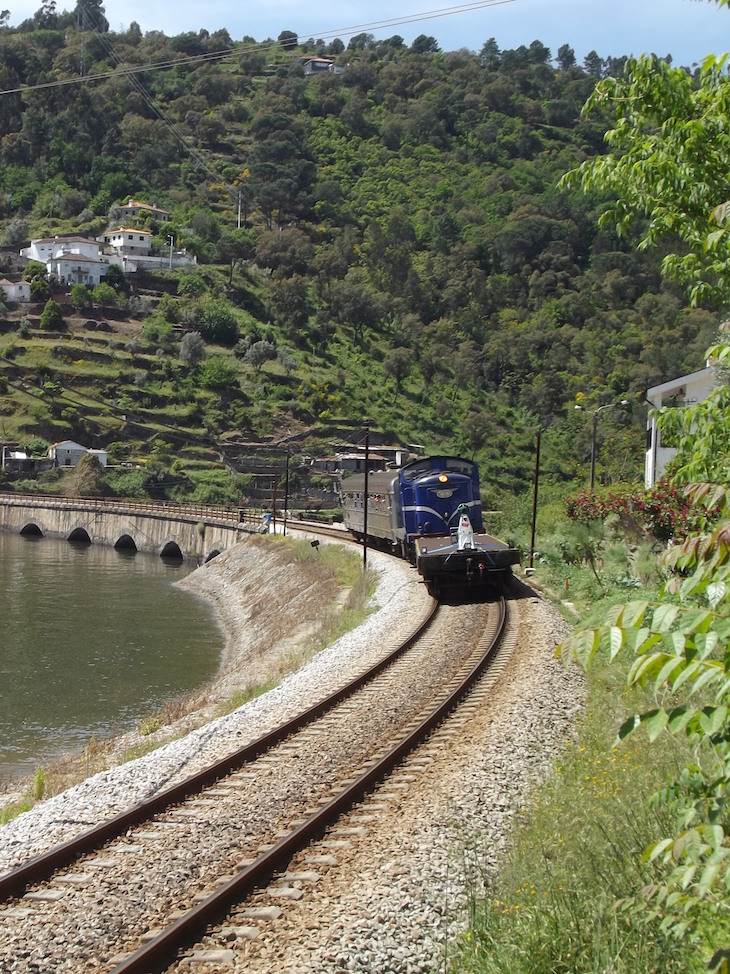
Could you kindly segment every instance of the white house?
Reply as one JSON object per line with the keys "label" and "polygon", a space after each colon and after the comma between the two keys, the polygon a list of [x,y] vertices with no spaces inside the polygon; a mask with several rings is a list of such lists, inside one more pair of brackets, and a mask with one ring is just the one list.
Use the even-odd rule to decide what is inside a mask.
{"label": "white house", "polygon": [[70,235],[34,239],[30,241],[30,246],[21,250],[20,255],[28,259],[47,264],[50,259],[62,252],[77,254],[90,258],[98,259],[100,254],[100,246],[97,241],[87,237]]}
{"label": "white house", "polygon": [[344,72],[344,67],[336,64],[331,58],[319,57],[310,57],[312,58],[302,59],[303,63],[303,68],[305,76],[311,76],[316,74],[329,73],[339,74]]}
{"label": "white house", "polygon": [[[646,392],[646,399],[654,409],[659,409],[662,405],[683,406],[692,405],[706,400],[718,384],[712,367],[708,366],[702,369],[651,388]],[[645,487],[649,490],[663,475],[667,464],[677,453],[676,448],[662,444],[656,418],[650,415],[647,422],[647,441],[645,463]]]}
{"label": "white house", "polygon": [[12,282],[6,279],[0,279],[0,285],[4,292],[6,300],[12,303],[18,303],[29,302],[31,298],[30,291],[30,283],[26,281]]}
{"label": "white house", "polygon": [[61,284],[84,284],[91,287],[98,285],[103,277],[105,277],[109,266],[108,262],[96,257],[89,257],[80,253],[61,251],[48,260],[46,264],[49,275],[53,275]]}
{"label": "white house", "polygon": [[121,256],[148,256],[151,251],[152,234],[147,231],[134,228],[121,227],[114,230],[107,230],[97,241],[111,247]]}
{"label": "white house", "polygon": [[56,461],[57,466],[66,467],[73,467],[86,455],[87,449],[74,441],[69,440],[65,440],[51,445],[48,452],[49,457]]}
{"label": "white house", "polygon": [[47,272],[63,284],[80,283],[95,287],[106,275],[108,268],[108,262],[100,258],[100,243],[87,237],[70,235],[35,239],[31,241],[30,246],[21,250],[21,256],[46,264]]}
{"label": "white house", "polygon": [[119,207],[123,215],[132,220],[144,213],[150,213],[154,219],[160,222],[169,222],[170,218],[170,213],[154,204],[145,203],[134,199],[130,197],[128,201]]}
{"label": "white house", "polygon": [[68,440],[64,440],[50,446],[48,453],[49,457],[55,460],[57,466],[62,467],[75,467],[82,458],[88,454],[96,456],[103,467],[107,467],[107,456],[106,451],[92,449],[88,449],[74,441]]}

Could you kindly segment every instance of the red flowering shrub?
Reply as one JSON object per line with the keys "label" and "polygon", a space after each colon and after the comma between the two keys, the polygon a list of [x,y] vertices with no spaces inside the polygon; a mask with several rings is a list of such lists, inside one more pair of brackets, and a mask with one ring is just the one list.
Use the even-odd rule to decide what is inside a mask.
{"label": "red flowering shrub", "polygon": [[712,512],[693,506],[683,490],[661,481],[648,491],[628,492],[605,492],[599,493],[583,490],[575,497],[566,498],[567,515],[570,519],[581,522],[602,521],[610,514],[630,516],[637,525],[649,535],[661,541],[672,539],[682,540],[691,534],[701,531]]}
{"label": "red flowering shrub", "polygon": [[624,515],[631,510],[631,495],[624,493],[593,492],[583,489],[575,498],[567,497],[566,501],[568,517],[573,520],[587,522],[599,520],[603,521],[610,514]]}

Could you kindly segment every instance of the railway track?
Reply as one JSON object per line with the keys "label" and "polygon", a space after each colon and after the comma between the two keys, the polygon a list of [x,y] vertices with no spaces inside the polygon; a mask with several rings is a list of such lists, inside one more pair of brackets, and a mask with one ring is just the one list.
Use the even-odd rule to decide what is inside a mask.
{"label": "railway track", "polygon": [[[34,959],[29,971],[83,971],[90,957],[68,956],[63,942],[94,944],[94,969],[124,974],[165,970],[184,947],[197,939],[235,903],[266,882],[297,851],[324,832],[340,814],[363,797],[439,724],[476,680],[494,648],[492,636],[504,627],[504,603],[497,623],[491,607],[488,640],[482,635],[484,606],[444,607],[423,633],[415,634],[393,659],[381,663],[357,685],[337,693],[331,706],[319,705],[262,740],[140,807],[0,878],[0,895],[11,898],[0,911],[0,927],[5,935],[0,960],[10,970],[18,952]],[[38,929],[54,931],[53,944],[39,946]],[[449,687],[434,706],[433,696],[447,674]],[[454,647],[469,643],[469,652],[457,652]]]}

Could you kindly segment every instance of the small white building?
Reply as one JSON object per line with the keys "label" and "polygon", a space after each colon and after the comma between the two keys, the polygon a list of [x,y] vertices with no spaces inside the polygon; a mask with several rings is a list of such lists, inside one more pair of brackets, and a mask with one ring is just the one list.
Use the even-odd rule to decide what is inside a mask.
{"label": "small white building", "polygon": [[5,299],[12,303],[24,303],[31,301],[30,283],[26,281],[12,282],[6,279],[1,279],[0,284],[5,295]]}
{"label": "small white building", "polygon": [[[658,409],[664,405],[688,406],[701,402],[707,399],[718,384],[712,367],[708,366],[702,369],[651,388],[646,392],[646,399],[654,409]],[[647,441],[645,463],[645,488],[649,489],[661,479],[668,463],[677,453],[676,448],[662,444],[656,417],[650,415],[647,422]]]}
{"label": "small white building", "polygon": [[344,70],[343,66],[335,64],[334,60],[330,58],[320,57],[309,57],[311,58],[301,59],[303,62],[303,68],[305,76],[311,76],[317,74],[328,73],[341,74]]}
{"label": "small white building", "polygon": [[114,230],[108,230],[102,236],[98,238],[98,242],[113,248],[116,253],[123,257],[132,256],[145,256],[150,255],[152,235],[149,231],[135,228],[120,227]]}
{"label": "small white building", "polygon": [[87,454],[91,456],[95,456],[103,468],[106,468],[108,464],[108,459],[106,450],[96,449],[88,449]]}
{"label": "small white building", "polygon": [[13,446],[5,444],[2,445],[0,467],[5,470],[7,462],[14,462],[27,461],[28,457],[27,452],[18,449],[17,444]]}
{"label": "small white building", "polygon": [[75,467],[82,458],[87,455],[95,455],[103,467],[107,467],[107,456],[106,451],[93,449],[88,449],[74,441],[69,440],[65,440],[51,445],[48,452],[49,457],[55,461],[57,466],[62,467]]}

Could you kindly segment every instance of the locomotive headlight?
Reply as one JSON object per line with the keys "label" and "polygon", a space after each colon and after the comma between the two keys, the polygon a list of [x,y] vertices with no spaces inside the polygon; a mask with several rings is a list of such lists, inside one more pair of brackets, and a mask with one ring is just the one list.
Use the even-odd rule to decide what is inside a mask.
{"label": "locomotive headlight", "polygon": [[438,478],[439,482],[443,483],[447,483],[448,481],[448,477],[446,474],[442,473],[443,474],[440,474]]}

